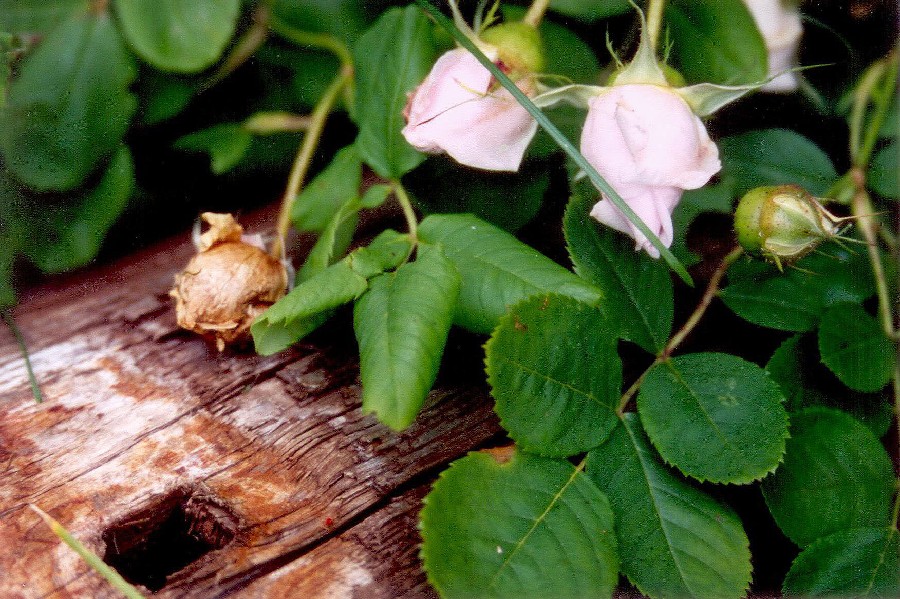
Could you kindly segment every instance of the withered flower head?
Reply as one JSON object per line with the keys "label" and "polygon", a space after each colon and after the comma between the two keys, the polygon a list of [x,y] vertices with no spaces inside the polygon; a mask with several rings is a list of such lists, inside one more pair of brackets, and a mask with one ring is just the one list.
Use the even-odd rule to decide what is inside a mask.
{"label": "withered flower head", "polygon": [[197,239],[198,252],[175,278],[175,285],[169,294],[176,300],[176,313],[178,326],[215,340],[218,351],[224,350],[225,346],[244,342],[249,339],[250,326],[255,318],[285,294],[289,278],[284,265],[242,234],[243,229],[230,214],[207,213],[200,216],[211,227]]}

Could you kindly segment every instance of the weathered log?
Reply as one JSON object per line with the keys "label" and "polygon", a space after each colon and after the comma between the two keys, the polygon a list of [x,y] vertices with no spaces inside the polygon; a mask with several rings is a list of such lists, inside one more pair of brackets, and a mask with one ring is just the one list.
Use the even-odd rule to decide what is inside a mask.
{"label": "weathered log", "polygon": [[477,385],[438,387],[415,424],[402,433],[394,433],[360,410],[358,371],[350,331],[338,326],[314,334],[314,341],[268,358],[242,353],[219,354],[201,339],[177,329],[167,290],[193,251],[185,235],[125,259],[27,292],[14,314],[26,338],[46,401],[37,405],[30,392],[23,360],[8,330],[0,335],[0,597],[115,597],[117,593],[53,535],[27,506],[32,503],[51,514],[87,545],[147,591],[162,597],[374,597],[431,596],[417,559],[416,515],[431,480],[448,462],[490,441],[500,431],[485,390]]}

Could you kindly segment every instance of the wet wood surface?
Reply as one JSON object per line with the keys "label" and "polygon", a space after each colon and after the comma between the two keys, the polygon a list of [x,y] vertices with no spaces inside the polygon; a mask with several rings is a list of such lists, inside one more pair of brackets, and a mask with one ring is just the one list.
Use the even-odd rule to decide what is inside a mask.
{"label": "wet wood surface", "polygon": [[418,563],[417,513],[433,479],[451,460],[497,441],[499,428],[483,386],[439,383],[413,427],[396,434],[361,412],[358,365],[350,329],[332,325],[293,349],[265,358],[246,353],[219,353],[202,339],[177,330],[168,292],[175,274],[193,254],[187,234],[105,267],[90,270],[27,292],[14,314],[27,342],[45,401],[36,405],[29,388],[24,364],[10,331],[0,327],[0,597],[115,597],[119,595],[56,538],[28,506],[32,503],[52,515],[90,548],[139,582],[145,594],[161,597],[433,597]]}

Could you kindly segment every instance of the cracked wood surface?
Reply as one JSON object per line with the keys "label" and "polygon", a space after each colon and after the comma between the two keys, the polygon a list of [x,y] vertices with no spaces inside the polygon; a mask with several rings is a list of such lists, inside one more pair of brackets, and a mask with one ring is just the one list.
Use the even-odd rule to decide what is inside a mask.
{"label": "cracked wood surface", "polygon": [[34,404],[23,363],[10,331],[0,328],[0,597],[116,597],[116,593],[51,533],[27,506],[31,502],[49,513],[100,556],[107,550],[104,531],[130,525],[179,492],[210,498],[233,516],[234,539],[170,576],[156,597],[432,597],[418,564],[416,517],[432,479],[450,461],[489,442],[500,431],[484,388],[439,384],[414,425],[397,434],[361,413],[358,372],[351,332],[338,326],[315,333],[313,341],[269,358],[231,353],[220,355],[201,339],[177,330],[167,290],[194,250],[184,238],[167,242],[108,266],[87,271],[26,293],[14,314],[26,338],[45,402]]}

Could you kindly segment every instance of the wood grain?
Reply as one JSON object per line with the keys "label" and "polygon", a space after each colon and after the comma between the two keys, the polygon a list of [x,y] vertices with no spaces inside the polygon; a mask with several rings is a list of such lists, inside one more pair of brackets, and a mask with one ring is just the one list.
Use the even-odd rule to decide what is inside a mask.
{"label": "wood grain", "polygon": [[167,290],[193,250],[184,238],[170,241],[108,266],[88,271],[28,292],[14,314],[30,346],[32,361],[47,400],[35,405],[28,386],[23,363],[10,333],[0,332],[0,597],[113,597],[118,596],[72,552],[61,544],[26,505],[33,503],[52,515],[99,555],[112,550],[106,544],[129,545],[132,535],[151,529],[178,505],[197,516],[193,533],[225,539],[225,547],[211,551],[167,578],[157,597],[407,597],[432,596],[418,565],[415,523],[420,501],[434,476],[452,460],[491,441],[500,431],[483,386],[450,384],[435,389],[417,423],[398,435],[361,412],[358,371],[351,331],[337,324],[314,334],[312,341],[266,359],[243,352],[220,354],[200,339],[177,330]]}

